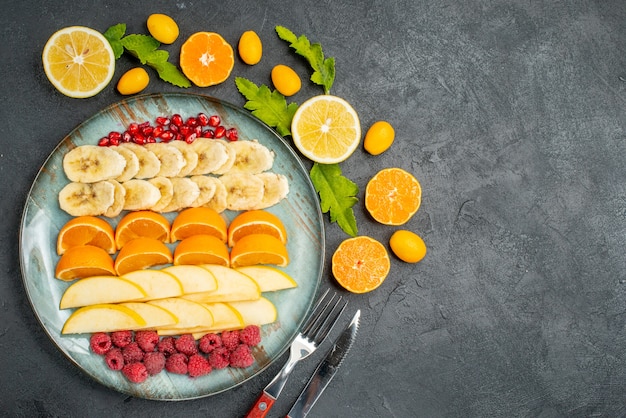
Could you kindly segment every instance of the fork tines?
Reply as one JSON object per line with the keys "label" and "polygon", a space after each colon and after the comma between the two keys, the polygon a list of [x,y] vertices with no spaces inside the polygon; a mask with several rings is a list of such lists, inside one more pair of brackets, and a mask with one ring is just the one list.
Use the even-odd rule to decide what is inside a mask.
{"label": "fork tines", "polygon": [[347,305],[347,301],[340,305],[343,296],[338,296],[334,291],[328,299],[329,290],[327,289],[322,296],[317,302],[313,312],[307,321],[301,333],[303,335],[318,344],[326,337]]}

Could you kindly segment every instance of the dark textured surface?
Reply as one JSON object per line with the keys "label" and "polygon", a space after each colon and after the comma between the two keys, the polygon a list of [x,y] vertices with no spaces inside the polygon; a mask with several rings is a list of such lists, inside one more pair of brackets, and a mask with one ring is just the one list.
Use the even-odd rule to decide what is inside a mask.
{"label": "dark textured surface", "polygon": [[[299,2],[297,7],[271,1],[144,1],[26,2],[2,4],[1,148],[2,259],[0,286],[0,411],[8,416],[40,417],[125,416],[242,416],[281,365],[277,364],[247,384],[223,394],[194,401],[160,402],[132,399],[98,385],[67,361],[48,339],[33,315],[22,284],[18,256],[18,229],[23,203],[38,169],[55,146],[74,126],[104,107],[121,99],[112,85],[93,99],[74,100],[58,94],[45,78],[39,55],[48,37],[63,26],[84,25],[103,31],[114,23],[127,22],[129,33],[144,33],[147,15],[164,11],[179,22],[182,37],[168,49],[175,58],[183,38],[198,30],[218,31],[234,46],[243,30],[254,29],[264,41],[265,53],[260,65],[248,68],[238,61],[232,74],[269,85],[269,71],[276,62],[292,65],[305,79],[308,69],[275,34],[274,27],[281,24],[322,44],[326,55],[337,59],[337,77],[331,92],[350,101],[359,113],[364,130],[377,119],[386,119],[396,127],[397,141],[388,153],[373,158],[360,149],[341,168],[361,189],[378,169],[396,165],[414,173],[424,188],[423,206],[406,227],[423,236],[430,250],[425,260],[413,266],[392,258],[392,273],[382,287],[367,295],[349,295],[349,313],[360,307],[363,313],[359,338],[339,372],[310,415],[318,417],[515,417],[555,417],[626,416],[625,240],[626,220],[625,111],[626,85],[619,77],[626,75],[626,3],[622,1],[399,1]],[[270,416],[285,415],[322,353],[298,367]],[[395,228],[374,224],[359,203],[355,209],[360,232],[386,242]],[[244,101],[231,79],[218,87],[189,89],[242,105]],[[327,255],[346,237],[334,224],[327,223]],[[154,78],[147,92],[180,90]],[[308,84],[292,101],[300,102],[321,90]],[[114,81],[135,63],[127,57],[119,61]],[[335,286],[328,273],[322,286]]]}

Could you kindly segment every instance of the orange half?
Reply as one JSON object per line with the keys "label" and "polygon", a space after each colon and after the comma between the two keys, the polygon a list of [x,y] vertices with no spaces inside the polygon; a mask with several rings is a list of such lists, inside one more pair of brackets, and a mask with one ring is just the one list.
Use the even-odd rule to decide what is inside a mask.
{"label": "orange half", "polygon": [[161,241],[154,238],[144,237],[140,237],[127,242],[120,250],[115,260],[115,270],[120,276],[130,272],[158,265],[172,263],[173,259],[170,249]]}
{"label": "orange half", "polygon": [[115,275],[114,263],[112,257],[104,249],[90,245],[79,245],[67,249],[58,262],[55,271],[55,277],[61,280],[68,281],[94,276],[98,276]]}
{"label": "orange half", "polygon": [[266,234],[271,235],[277,238],[285,245],[287,241],[287,232],[283,223],[278,216],[263,210],[250,210],[239,214],[231,221],[228,227],[228,245],[232,247],[238,240],[244,236],[252,234]]}
{"label": "orange half", "polygon": [[373,290],[380,286],[387,276],[390,270],[390,260],[387,252],[384,246],[379,242],[372,238],[364,236],[345,239],[338,247],[332,257],[332,273],[339,284],[347,290],[354,293],[365,293]]}
{"label": "orange half", "polygon": [[212,32],[198,32],[191,35],[181,47],[180,60],[180,66],[184,74],[196,85],[200,87],[207,87],[221,83],[228,79],[234,66],[234,55],[232,46],[219,34]]}
{"label": "orange half", "polygon": [[380,171],[368,182],[365,192],[365,207],[373,218],[380,223],[388,225],[401,225],[405,223],[416,213],[420,206],[421,202],[421,188],[420,184],[414,176],[406,171],[399,168],[388,168]]}
{"label": "orange half", "polygon": [[172,223],[170,238],[172,242],[185,239],[193,235],[212,235],[226,243],[227,235],[227,227],[226,222],[220,214],[212,208],[204,207],[195,207],[183,210],[178,214]]}
{"label": "orange half", "polygon": [[231,267],[235,268],[245,266],[261,264],[268,264],[283,267],[289,263],[289,258],[287,248],[279,239],[274,236],[266,234],[251,234],[245,236],[238,240],[236,244],[231,248],[230,259]]}
{"label": "orange half", "polygon": [[61,229],[57,238],[57,253],[60,255],[64,254],[69,248],[81,245],[91,245],[101,248],[110,254],[114,254],[117,249],[115,244],[113,227],[106,221],[100,218],[93,216],[79,216],[68,221]]}
{"label": "orange half", "polygon": [[177,265],[191,264],[195,265],[202,264],[217,264],[225,266],[229,266],[229,255],[226,243],[213,235],[192,235],[179,242],[174,252],[174,264]]}
{"label": "orange half", "polygon": [[123,217],[119,222],[116,228],[115,235],[116,248],[120,249],[128,242],[137,238],[143,237],[152,238],[167,243],[170,238],[170,222],[162,215],[152,211],[140,211],[130,212]]}

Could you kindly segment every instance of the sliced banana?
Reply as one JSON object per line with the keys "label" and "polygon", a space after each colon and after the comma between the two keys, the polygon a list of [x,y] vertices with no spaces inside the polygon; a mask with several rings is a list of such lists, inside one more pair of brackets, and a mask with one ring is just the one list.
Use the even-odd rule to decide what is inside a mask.
{"label": "sliced banana", "polygon": [[147,180],[141,179],[132,179],[122,184],[126,191],[124,210],[147,210],[154,206],[159,200],[161,198],[161,194],[158,188]]}
{"label": "sliced banana", "polygon": [[289,191],[289,185],[287,177],[281,174],[270,172],[265,172],[254,175],[263,181],[264,187],[263,197],[259,203],[250,209],[264,209],[272,206],[278,203],[288,195]]}
{"label": "sliced banana", "polygon": [[227,192],[226,199],[226,205],[227,209],[236,211],[241,210],[248,210],[260,203],[263,197],[264,191],[264,182],[253,174],[247,173],[229,173],[220,177],[220,181],[224,184]]}
{"label": "sliced banana", "polygon": [[61,209],[73,216],[96,216],[101,215],[113,204],[115,188],[112,183],[103,180],[102,182],[90,183],[70,182],[59,193],[58,198]]}
{"label": "sliced banana", "polygon": [[67,177],[73,182],[92,183],[116,178],[122,174],[126,164],[126,160],[122,155],[110,148],[93,145],[83,145],[75,148],[66,153],[63,160],[63,168]]}
{"label": "sliced banana", "polygon": [[173,197],[173,185],[170,179],[162,176],[158,176],[148,180],[146,180],[158,188],[161,195],[160,199],[153,205],[150,209],[156,212],[162,212],[170,203]]}
{"label": "sliced banana", "polygon": [[200,193],[199,194],[195,201],[191,203],[190,207],[196,207],[203,206],[209,202],[212,198],[216,191],[217,185],[216,187],[217,179],[210,176],[197,175],[199,176],[191,176],[190,179],[198,185]]}
{"label": "sliced banana", "polygon": [[156,176],[171,177],[177,177],[185,164],[185,160],[181,152],[175,147],[168,143],[160,142],[156,143],[149,143],[144,145],[148,150],[153,152],[161,162],[160,169]]}
{"label": "sliced banana", "polygon": [[227,206],[227,191],[225,186],[219,178],[211,177],[215,182],[216,187],[215,192],[209,201],[203,205],[212,209],[219,213],[223,212]]}
{"label": "sliced banana", "polygon": [[124,187],[119,181],[113,180],[106,180],[114,186],[114,200],[112,204],[103,214],[104,216],[112,218],[119,215],[123,209],[125,202],[126,189]]}
{"label": "sliced banana", "polygon": [[271,169],[274,161],[274,153],[256,140],[249,140],[247,141],[235,141],[230,144],[230,148],[235,150],[236,156],[235,162],[228,172],[229,173],[246,173],[257,174]]}
{"label": "sliced banana", "polygon": [[198,162],[195,168],[191,171],[190,175],[203,175],[210,174],[222,166],[228,160],[228,154],[225,146],[222,142],[207,138],[198,138],[191,144],[198,156]]}
{"label": "sliced banana", "polygon": [[139,170],[135,175],[134,179],[148,179],[156,176],[160,169],[161,163],[158,157],[151,151],[145,148],[144,146],[133,143],[123,143],[118,146],[118,148],[126,148],[134,152],[138,158],[139,162]]}
{"label": "sliced banana", "polygon": [[133,151],[128,148],[119,146],[114,149],[126,160],[126,165],[124,169],[120,175],[114,179],[120,182],[124,182],[129,180],[135,177],[139,171],[140,167],[139,159]]}
{"label": "sliced banana", "polygon": [[193,149],[192,145],[187,143],[184,141],[176,141],[178,140],[167,143],[170,145],[175,147],[181,152],[184,159],[185,163],[178,174],[178,177],[184,177],[189,175],[198,164],[198,156],[197,152]]}
{"label": "sliced banana", "polygon": [[227,173],[233,166],[235,162],[236,158],[236,149],[230,146],[233,142],[219,139],[218,141],[223,143],[225,147],[227,154],[227,159],[225,163],[220,167],[214,170],[212,174],[221,175]]}
{"label": "sliced banana", "polygon": [[161,210],[164,212],[178,211],[190,207],[193,202],[197,199],[200,193],[200,190],[198,185],[187,177],[175,177],[170,179],[173,187],[173,195],[171,200],[167,206]]}

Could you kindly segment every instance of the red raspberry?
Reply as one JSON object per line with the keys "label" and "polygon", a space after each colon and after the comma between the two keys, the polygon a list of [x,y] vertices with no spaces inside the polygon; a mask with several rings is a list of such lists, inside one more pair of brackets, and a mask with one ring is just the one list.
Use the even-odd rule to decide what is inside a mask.
{"label": "red raspberry", "polygon": [[157,345],[157,350],[162,353],[167,357],[178,352],[175,346],[175,338],[173,337],[164,337]]}
{"label": "red raspberry", "polygon": [[188,356],[198,353],[198,348],[195,339],[192,334],[184,334],[175,340],[175,345],[176,349],[180,352]]}
{"label": "red raspberry", "polygon": [[135,340],[138,344],[141,349],[145,352],[150,352],[154,351],[156,347],[159,342],[159,337],[157,332],[153,330],[141,330],[136,332],[135,333]]}
{"label": "red raspberry", "polygon": [[233,330],[231,331],[224,331],[221,333],[222,345],[230,351],[234,350],[239,344],[239,330]]}
{"label": "red raspberry", "polygon": [[165,368],[168,372],[178,374],[187,374],[188,370],[188,358],[185,354],[181,353],[176,353],[171,355],[166,359]]}
{"label": "red raspberry", "polygon": [[129,344],[133,339],[133,335],[131,331],[116,331],[111,334],[111,339],[113,344],[117,347],[122,348]]}
{"label": "red raspberry", "polygon": [[102,332],[98,332],[91,335],[90,340],[90,347],[93,352],[99,355],[104,355],[110,350],[112,346],[112,342],[110,336],[106,333]]}
{"label": "red raspberry", "polygon": [[222,341],[219,335],[211,333],[203,335],[199,341],[199,350],[205,353],[209,353],[215,349],[222,346]]}
{"label": "red raspberry", "polygon": [[239,332],[239,337],[241,342],[249,346],[255,346],[260,343],[261,339],[260,328],[255,325],[249,325]]}
{"label": "red raspberry", "polygon": [[124,358],[121,349],[117,348],[118,347],[114,347],[108,351],[105,355],[105,361],[109,369],[116,371],[122,370],[124,363]]}
{"label": "red raspberry", "polygon": [[251,350],[249,346],[245,344],[240,344],[237,348],[230,353],[230,366],[237,368],[244,368],[248,367],[254,363],[254,358],[252,354]]}
{"label": "red raspberry", "polygon": [[145,364],[138,362],[128,364],[123,367],[122,372],[126,378],[130,381],[134,383],[140,383],[145,381],[148,377],[148,373]]}
{"label": "red raspberry", "polygon": [[136,342],[133,341],[121,349],[124,359],[125,364],[128,364],[137,362],[141,362],[143,359],[144,353]]}
{"label": "red raspberry", "polygon": [[230,354],[229,350],[224,347],[218,347],[211,352],[208,357],[209,362],[212,368],[217,369],[221,369],[227,367],[229,364],[229,360]]}
{"label": "red raspberry", "polygon": [[149,352],[144,355],[143,362],[149,375],[155,375],[160,373],[164,369],[166,361],[166,358],[164,354],[160,352]]}
{"label": "red raspberry", "polygon": [[196,377],[208,374],[213,370],[208,360],[203,356],[199,354],[195,354],[190,356],[188,362],[188,373],[190,377]]}

